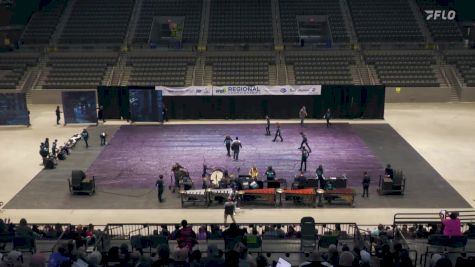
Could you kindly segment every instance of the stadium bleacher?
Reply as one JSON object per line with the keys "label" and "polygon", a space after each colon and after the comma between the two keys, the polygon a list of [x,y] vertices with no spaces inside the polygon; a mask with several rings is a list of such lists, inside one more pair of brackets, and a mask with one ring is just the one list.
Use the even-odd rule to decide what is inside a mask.
{"label": "stadium bleacher", "polygon": [[209,31],[209,36],[208,41],[212,43],[256,43],[273,42],[273,32],[271,6],[270,0],[222,0],[218,1],[211,1],[211,5]]}
{"label": "stadium bleacher", "polygon": [[333,41],[336,42],[348,42],[349,38],[345,26],[339,1],[327,0],[321,0],[317,1],[309,0],[300,0],[296,1],[290,0],[280,0],[279,5],[282,33],[284,42],[298,42],[298,30],[296,18],[297,15],[321,15],[328,16],[328,19]]}
{"label": "stadium bleacher", "polygon": [[41,45],[48,44],[51,37],[56,29],[58,23],[61,17],[63,11],[66,5],[66,1],[54,1],[42,10],[33,15],[24,31],[21,39],[21,43],[27,45]]}
{"label": "stadium bleacher", "polygon": [[424,38],[414,16],[411,11],[408,0],[396,0],[392,1],[380,0],[348,0],[354,27],[357,35],[358,41],[363,43],[374,42],[423,42]]}
{"label": "stadium bleacher", "polygon": [[16,89],[27,70],[29,68],[37,64],[39,54],[35,53],[14,53],[0,53],[0,89]]}
{"label": "stadium bleacher", "polygon": [[43,79],[42,89],[94,89],[103,83],[106,74],[117,61],[117,53],[109,52],[98,52],[94,53],[56,53],[49,55],[46,65],[46,67],[43,71]]}
{"label": "stadium bleacher", "polygon": [[275,57],[269,56],[212,56],[206,58],[206,64],[211,65],[212,71],[212,85],[269,85],[269,69],[270,65],[275,65]]}
{"label": "stadium bleacher", "polygon": [[140,16],[135,31],[135,35],[133,41],[134,44],[144,44],[148,43],[151,28],[154,17],[159,16],[183,16],[185,17],[183,37],[183,42],[187,43],[196,43],[199,39],[201,19],[201,13],[203,2],[202,0],[188,0],[166,1],[144,0],[140,11]]}
{"label": "stadium bleacher", "polygon": [[450,64],[455,65],[462,78],[464,83],[468,86],[475,87],[475,53],[470,51],[453,51],[451,52],[445,52],[445,60]]}
{"label": "stadium bleacher", "polygon": [[416,52],[411,54],[407,52],[403,51],[398,53],[378,52],[368,52],[364,55],[366,63],[373,66],[379,78],[381,84],[388,86],[402,86],[425,87],[437,87],[440,85],[435,75],[434,66],[436,61],[433,55],[425,52],[420,53]]}
{"label": "stadium bleacher", "polygon": [[353,82],[349,66],[354,64],[354,59],[351,54],[339,53],[321,53],[319,54],[312,54],[290,55],[286,55],[286,63],[293,66],[295,74],[295,83],[298,85],[327,84],[352,84]]}
{"label": "stadium bleacher", "polygon": [[142,55],[134,55],[129,57],[126,64],[131,69],[128,81],[128,85],[153,86],[158,85],[172,87],[183,87],[191,84],[186,84],[187,75],[192,71],[192,65],[194,65],[196,59],[192,56],[170,56],[172,55],[164,56]]}
{"label": "stadium bleacher", "polygon": [[129,21],[134,4],[134,0],[105,0],[101,1],[89,0],[76,1],[71,14],[60,37],[59,42],[61,44],[121,44],[126,34]]}

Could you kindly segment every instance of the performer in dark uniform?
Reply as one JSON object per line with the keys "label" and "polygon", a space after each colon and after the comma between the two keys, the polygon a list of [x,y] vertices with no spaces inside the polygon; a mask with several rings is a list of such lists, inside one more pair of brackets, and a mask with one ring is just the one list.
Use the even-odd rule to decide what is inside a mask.
{"label": "performer in dark uniform", "polygon": [[266,117],[266,136],[270,136],[271,135],[270,130],[270,118],[267,114]]}
{"label": "performer in dark uniform", "polygon": [[330,122],[331,116],[331,111],[329,107],[323,117],[326,121],[326,125],[327,129],[331,124]]}
{"label": "performer in dark uniform", "polygon": [[283,141],[283,137],[282,139],[280,125],[279,123],[276,123],[276,131],[275,136],[273,140],[273,142],[275,142],[278,136],[280,139],[282,143]]}
{"label": "performer in dark uniform", "polygon": [[304,147],[302,147],[301,152],[302,152],[301,157],[300,171],[306,172],[307,163],[307,159],[309,156],[309,151]]}
{"label": "performer in dark uniform", "polygon": [[63,112],[60,111],[60,107],[58,105],[55,111],[56,115],[56,122],[58,126],[59,124],[59,122],[61,118],[60,114]]}
{"label": "performer in dark uniform", "polygon": [[103,124],[105,121],[104,115],[103,113],[104,109],[102,105],[100,105],[98,109],[98,121],[102,120]]}
{"label": "performer in dark uniform", "polygon": [[230,154],[231,143],[233,142],[232,138],[228,135],[227,135],[224,140],[224,143],[226,147],[227,151],[227,155],[228,157],[232,156]]}
{"label": "performer in dark uniform", "polygon": [[297,149],[303,149],[301,148],[305,146],[303,145],[306,145],[308,149],[308,152],[311,153],[311,149],[308,144],[306,135],[302,132],[300,132],[300,133],[302,137],[302,141],[300,147]]}
{"label": "performer in dark uniform", "polygon": [[323,175],[324,173],[324,171],[322,165],[319,165],[316,171],[316,175],[319,181],[319,188],[321,189],[325,189],[326,185],[326,183]]}
{"label": "performer in dark uniform", "polygon": [[163,202],[163,198],[162,197],[164,190],[164,188],[163,175],[159,175],[159,179],[156,181],[156,185],[157,191],[158,200],[160,203]]}

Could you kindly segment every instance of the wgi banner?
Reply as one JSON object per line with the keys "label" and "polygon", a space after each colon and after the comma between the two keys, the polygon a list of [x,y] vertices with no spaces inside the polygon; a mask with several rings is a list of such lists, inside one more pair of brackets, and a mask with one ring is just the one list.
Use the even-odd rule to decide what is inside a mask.
{"label": "wgi banner", "polygon": [[254,86],[197,86],[181,88],[171,88],[159,86],[154,87],[157,90],[162,90],[164,96],[212,96],[242,96],[265,95],[321,95],[321,85],[305,85],[301,86],[291,85],[273,86],[258,85]]}
{"label": "wgi banner", "polygon": [[158,90],[162,90],[163,94],[163,96],[211,96],[212,94],[212,87],[210,86],[195,86],[179,88],[172,88],[160,86],[156,86],[155,89]]}
{"label": "wgi banner", "polygon": [[257,85],[255,86],[213,86],[213,96],[241,96],[264,95],[321,95],[321,85],[297,86],[286,85],[280,86],[267,86]]}

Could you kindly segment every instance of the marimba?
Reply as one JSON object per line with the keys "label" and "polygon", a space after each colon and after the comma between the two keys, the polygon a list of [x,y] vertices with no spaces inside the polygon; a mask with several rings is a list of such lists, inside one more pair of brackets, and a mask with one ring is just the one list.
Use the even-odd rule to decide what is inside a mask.
{"label": "marimba", "polygon": [[[294,202],[301,201],[302,203],[311,205],[315,208],[316,200],[316,192],[314,188],[305,188],[303,189],[286,189],[282,190],[282,194],[284,194],[286,200],[293,198]],[[281,201],[281,196],[280,198],[280,203]]]}
{"label": "marimba", "polygon": [[354,206],[354,199],[355,193],[353,189],[349,188],[335,188],[337,189],[327,190],[324,193],[324,199],[328,201],[329,204],[331,204],[332,200],[339,199],[344,202],[350,205]]}
{"label": "marimba", "polygon": [[255,201],[257,202],[262,201],[271,204],[275,205],[276,203],[276,189],[274,188],[266,188],[264,189],[253,189],[243,190],[239,191],[240,198],[241,202],[251,201]]}
{"label": "marimba", "polygon": [[229,188],[226,188],[222,189],[209,189],[207,190],[209,195],[208,194],[210,203],[214,200],[221,198],[225,200],[233,193],[233,189]]}
{"label": "marimba", "polygon": [[183,208],[185,203],[185,202],[196,203],[202,203],[206,205],[207,207],[209,204],[209,195],[207,191],[207,189],[199,189],[195,190],[181,190],[180,192],[181,200],[181,204]]}

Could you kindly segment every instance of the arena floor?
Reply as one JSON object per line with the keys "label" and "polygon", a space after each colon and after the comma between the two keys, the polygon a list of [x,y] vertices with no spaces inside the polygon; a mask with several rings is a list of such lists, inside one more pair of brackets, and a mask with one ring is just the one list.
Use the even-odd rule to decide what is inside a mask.
{"label": "arena floor", "polygon": [[[395,166],[406,165],[405,170],[408,175],[407,195],[403,197],[376,197],[374,186],[369,200],[356,196],[356,208],[329,207],[318,209],[287,208],[285,216],[280,215],[279,209],[251,208],[241,209],[236,220],[244,222],[296,222],[302,216],[312,215],[321,221],[343,221],[364,224],[389,223],[394,212],[409,211],[420,211],[426,208],[437,211],[441,208],[470,208],[475,198],[475,185],[470,181],[474,174],[475,139],[472,133],[474,129],[475,103],[447,104],[388,104],[386,108],[386,121],[350,121],[352,130],[367,146],[381,163],[390,162]],[[87,169],[101,151],[98,141],[87,151],[81,147],[75,150],[71,158],[61,163],[58,169],[50,171],[52,175],[46,175],[42,172],[32,180],[40,171],[38,151],[39,142],[47,136],[60,141],[81,130],[83,126],[54,126],[54,106],[34,105],[31,108],[33,126],[29,128],[17,127],[1,128],[0,133],[0,144],[4,148],[0,158],[5,164],[0,165],[1,177],[0,200],[6,204],[1,211],[0,217],[10,217],[14,218],[27,217],[33,222],[70,221],[99,224],[109,222],[174,222],[185,217],[192,222],[222,222],[222,211],[218,209],[196,209],[176,210],[179,206],[178,198],[167,194],[167,202],[159,212],[149,212],[154,208],[161,208],[156,201],[154,192],[147,188],[131,188],[125,184],[121,187],[102,189],[93,198],[78,196],[71,197],[67,191],[66,179],[70,176],[70,169]],[[91,140],[98,128],[105,127],[109,133],[114,133],[122,122],[107,122],[105,126],[91,127]],[[220,124],[229,123],[224,121],[213,121],[209,122],[174,122],[173,124],[199,123],[204,124]],[[338,121],[341,127],[347,121]],[[256,123],[246,121],[233,123]]]}

